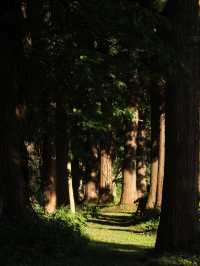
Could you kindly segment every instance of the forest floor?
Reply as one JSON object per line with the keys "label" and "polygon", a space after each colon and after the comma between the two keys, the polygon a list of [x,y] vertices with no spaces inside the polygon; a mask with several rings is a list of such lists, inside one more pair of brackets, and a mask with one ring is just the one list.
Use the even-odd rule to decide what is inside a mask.
{"label": "forest floor", "polygon": [[176,254],[178,255],[166,254],[160,257],[154,252],[154,248],[158,223],[158,216],[156,213],[143,216],[135,214],[131,211],[124,211],[118,207],[109,207],[101,209],[93,205],[92,212],[86,215],[81,211],[74,216],[66,209],[61,209],[51,216],[44,216],[41,209],[38,210],[39,219],[29,221],[29,223],[25,222],[15,223],[0,223],[0,265],[3,266],[200,266],[200,256],[188,254]]}
{"label": "forest floor", "polygon": [[141,225],[139,224],[132,225],[133,218],[131,213],[123,212],[103,212],[96,218],[90,219],[88,223],[87,232],[91,241],[90,244],[91,249],[94,251],[95,257],[91,256],[91,261],[88,265],[94,266],[98,265],[105,266],[103,265],[116,266],[143,265],[149,256],[153,256],[153,247],[155,243],[155,232],[144,233],[144,224]]}
{"label": "forest floor", "polygon": [[101,212],[96,218],[89,219],[87,229],[87,233],[90,239],[90,255],[79,265],[86,266],[143,266],[200,266],[200,262],[199,257],[188,255],[176,255],[166,254],[162,256],[155,255],[154,248],[156,238],[156,234],[158,223],[158,219],[136,219],[132,213],[125,212],[118,210],[118,212],[107,209]]}

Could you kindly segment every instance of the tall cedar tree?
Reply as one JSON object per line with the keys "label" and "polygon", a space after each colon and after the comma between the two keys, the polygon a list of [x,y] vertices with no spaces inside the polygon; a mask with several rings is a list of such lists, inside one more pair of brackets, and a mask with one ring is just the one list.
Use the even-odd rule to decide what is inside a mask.
{"label": "tall cedar tree", "polygon": [[199,87],[198,76],[199,60],[198,47],[195,41],[198,33],[198,22],[199,0],[182,0],[177,1],[169,0],[166,8],[166,12],[171,22],[170,42],[176,53],[176,65],[173,69],[168,84],[166,100],[166,161],[162,209],[156,244],[156,250],[162,252],[180,250],[189,250],[196,237],[197,221],[197,204],[198,160],[198,124],[197,99],[196,94]]}
{"label": "tall cedar tree", "polygon": [[136,173],[137,173],[136,169],[137,165],[136,163],[137,143],[138,126],[139,118],[139,114],[137,105],[135,99],[132,99],[132,101],[129,107],[129,109],[133,115],[132,120],[133,121],[128,121],[126,125],[126,135],[124,151],[123,172],[123,180],[122,193],[120,203],[122,205],[133,205],[135,201],[137,198],[137,180]]}
{"label": "tall cedar tree", "polygon": [[21,29],[22,15],[20,1],[11,0],[1,3],[0,18],[0,31],[1,35],[0,52],[0,59],[1,63],[0,70],[0,79],[3,90],[0,105],[1,136],[0,153],[0,179],[2,192],[2,215],[10,219],[24,217],[27,203],[26,194],[26,186],[27,170],[24,141],[24,127],[23,123],[24,115],[24,109],[22,108],[21,95],[21,91],[22,87],[20,83],[19,71],[22,67],[23,57],[23,50]]}

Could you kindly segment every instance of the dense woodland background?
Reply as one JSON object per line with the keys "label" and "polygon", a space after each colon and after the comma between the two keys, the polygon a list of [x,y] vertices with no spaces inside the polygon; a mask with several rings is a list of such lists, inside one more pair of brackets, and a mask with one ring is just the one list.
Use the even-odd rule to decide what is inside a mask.
{"label": "dense woodland background", "polygon": [[[192,252],[196,259],[185,264],[171,261],[167,264],[155,262],[147,265],[200,265],[198,253],[199,245],[199,223],[200,169],[199,148],[200,72],[199,0],[145,0],[141,1],[113,0],[45,0],[41,1],[23,0],[8,0],[1,3],[0,12],[0,82],[1,86],[0,111],[0,244],[4,255],[0,259],[5,265],[107,265],[99,262],[89,262],[81,250],[88,245],[83,232],[83,223],[87,227],[88,216],[98,218],[104,208],[115,208],[116,212],[131,213],[131,222],[155,219],[159,222],[155,247],[156,254],[176,253],[187,254]],[[73,255],[81,258],[79,262],[70,261]],[[17,253],[10,258],[13,247],[17,247]],[[129,259],[130,265],[145,265],[135,263]],[[40,260],[33,259],[35,251]],[[112,259],[108,265],[122,265],[112,263]],[[146,258],[147,263],[151,256],[149,254]],[[51,252],[59,257],[51,257]]]}

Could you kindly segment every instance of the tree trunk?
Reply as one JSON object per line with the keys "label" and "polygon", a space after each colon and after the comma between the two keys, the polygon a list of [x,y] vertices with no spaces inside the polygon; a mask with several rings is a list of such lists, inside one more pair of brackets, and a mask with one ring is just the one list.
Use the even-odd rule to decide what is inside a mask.
{"label": "tree trunk", "polygon": [[72,168],[72,158],[71,149],[71,145],[69,144],[68,158],[67,165],[67,169],[68,185],[69,197],[70,209],[72,213],[75,213],[75,204],[73,188],[72,171],[71,172]]}
{"label": "tree trunk", "polygon": [[164,174],[165,156],[165,119],[164,106],[163,108],[161,107],[165,104],[163,102],[161,105],[160,122],[160,130],[159,147],[159,164],[158,175],[157,192],[156,207],[160,208],[161,207],[162,199],[163,184]]}
{"label": "tree trunk", "polygon": [[152,209],[155,207],[156,199],[157,187],[158,175],[159,155],[159,102],[160,104],[159,97],[159,93],[153,88],[151,92],[151,179],[150,190],[148,196],[146,207],[146,209]]}
{"label": "tree trunk", "polygon": [[56,160],[55,147],[54,143],[52,143],[46,138],[43,145],[43,169],[44,187],[43,191],[44,195],[44,207],[45,213],[51,214],[51,213],[55,212],[57,204],[56,182]]}
{"label": "tree trunk", "polygon": [[146,130],[144,126],[143,121],[141,121],[140,120],[138,129],[137,148],[137,197],[139,198],[143,197],[145,193],[147,190],[146,175],[147,165],[147,151],[146,134]]}
{"label": "tree trunk", "polygon": [[27,171],[25,171],[26,163],[24,151],[25,150],[24,143],[24,128],[19,118],[18,120],[18,110],[17,105],[19,98],[20,91],[19,84],[18,67],[22,60],[22,54],[21,35],[19,31],[20,27],[21,12],[20,11],[20,2],[16,1],[1,3],[0,20],[0,32],[1,36],[0,49],[0,81],[2,85],[3,92],[0,101],[0,118],[1,124],[0,135],[1,139],[0,150],[0,180],[2,197],[1,208],[0,212],[2,216],[11,219],[20,219],[25,215],[28,203],[26,197],[25,182]]}
{"label": "tree trunk", "polygon": [[114,198],[113,193],[113,183],[112,164],[112,160],[111,147],[103,147],[101,151],[101,157],[100,176],[100,181],[99,188],[100,198],[100,202],[112,202]]}
{"label": "tree trunk", "polygon": [[80,163],[78,158],[73,154],[72,167],[72,172],[73,184],[73,188],[75,201],[76,203],[81,202],[81,197],[80,192],[81,180],[82,182],[81,177],[82,179],[81,175],[81,171],[79,163]]}
{"label": "tree trunk", "polygon": [[[199,165],[198,172],[198,199],[200,203],[200,137],[199,139],[198,147],[199,151],[199,155],[198,164]],[[197,95],[197,99],[198,103],[197,101],[198,115],[198,126],[200,130],[200,93],[198,90]]]}
{"label": "tree trunk", "polygon": [[95,145],[91,145],[87,162],[86,169],[86,177],[85,192],[85,196],[84,201],[88,202],[97,201],[98,199],[98,186],[97,188],[98,178],[99,167],[98,152],[97,148]]}
{"label": "tree trunk", "polygon": [[133,206],[134,202],[137,198],[137,194],[136,175],[136,159],[137,145],[138,123],[139,117],[138,113],[138,109],[135,105],[135,107],[130,107],[130,111],[131,111],[133,116],[132,121],[127,123],[126,132],[125,148],[124,152],[123,173],[123,180],[122,193],[120,203],[121,206],[126,205]]}
{"label": "tree trunk", "polygon": [[65,110],[64,105],[61,98],[57,96],[56,109],[56,187],[57,201],[57,205],[58,207],[66,205],[68,197],[67,186],[67,155],[68,151],[67,134],[67,122]]}
{"label": "tree trunk", "polygon": [[161,252],[181,250],[190,251],[194,242],[197,237],[197,194],[198,172],[198,142],[199,136],[198,125],[197,99],[196,95],[199,88],[199,59],[198,44],[195,42],[198,31],[198,0],[195,1],[187,0],[178,1],[168,0],[169,15],[171,20],[172,26],[171,38],[170,43],[176,51],[176,65],[168,83],[166,105],[166,161],[161,216],[156,243],[156,250]]}

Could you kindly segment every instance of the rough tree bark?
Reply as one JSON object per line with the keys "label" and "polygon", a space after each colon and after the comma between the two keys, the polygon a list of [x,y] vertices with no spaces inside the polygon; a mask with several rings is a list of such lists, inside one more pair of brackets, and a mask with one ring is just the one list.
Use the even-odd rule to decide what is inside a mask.
{"label": "rough tree bark", "polygon": [[136,171],[136,159],[137,145],[138,123],[139,117],[138,110],[137,106],[133,103],[130,109],[133,115],[132,121],[127,122],[126,129],[126,133],[125,148],[124,152],[123,173],[123,180],[122,193],[120,203],[121,206],[126,205],[132,206],[137,198]]}
{"label": "rough tree bark", "polygon": [[114,198],[113,193],[113,182],[112,163],[112,145],[109,140],[109,142],[102,146],[101,150],[100,175],[99,192],[100,202],[112,202]]}
{"label": "rough tree bark", "polygon": [[197,212],[198,156],[198,140],[199,136],[198,125],[197,99],[196,94],[199,89],[199,79],[197,74],[199,67],[199,56],[197,38],[199,0],[187,0],[177,1],[169,0],[167,7],[169,18],[171,22],[170,43],[176,51],[176,64],[173,68],[173,75],[172,72],[168,82],[166,102],[166,161],[161,216],[156,243],[156,250],[162,252],[180,250],[184,250],[189,251],[197,236]]}

